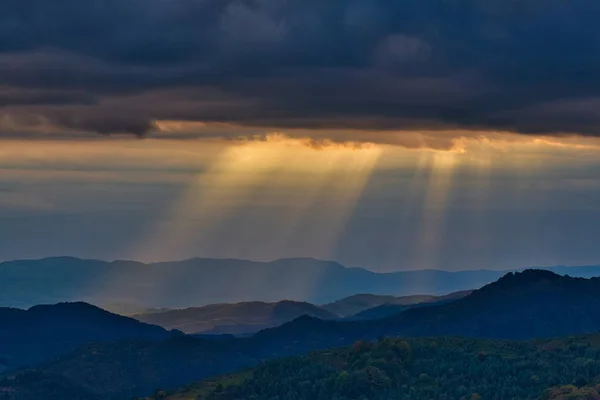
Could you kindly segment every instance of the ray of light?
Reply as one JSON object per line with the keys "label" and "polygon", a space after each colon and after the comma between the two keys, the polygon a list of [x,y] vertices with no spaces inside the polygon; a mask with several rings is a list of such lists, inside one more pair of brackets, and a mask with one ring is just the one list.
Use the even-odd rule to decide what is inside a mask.
{"label": "ray of light", "polygon": [[[330,151],[325,155],[320,153],[319,172],[302,173],[303,165],[307,162],[305,148],[300,151],[295,151],[285,157],[285,163],[281,163],[276,170],[271,173],[268,179],[255,187],[252,194],[248,196],[246,203],[251,204],[264,204],[281,195],[290,197],[294,200],[286,203],[284,207],[278,207],[276,211],[279,217],[279,223],[272,229],[270,245],[271,250],[283,254],[288,254],[290,246],[297,247],[298,241],[296,237],[299,225],[310,216],[320,198],[329,188],[331,183],[335,178],[342,152]],[[247,237],[254,234],[255,227],[249,226],[243,226],[235,233]],[[264,207],[257,210],[259,221],[263,216],[266,220],[274,211]],[[237,242],[247,243],[248,247],[252,245],[252,240],[238,240]],[[238,249],[243,253],[250,249]]]}
{"label": "ray of light", "polygon": [[490,237],[487,216],[490,211],[489,209],[492,186],[492,154],[487,157],[483,158],[473,166],[475,173],[475,180],[471,182],[468,189],[473,193],[470,197],[469,210],[470,219],[467,221],[471,226],[470,238],[469,243],[472,254],[481,254],[481,263],[484,264],[490,256],[488,252],[490,247],[488,241]]}
{"label": "ray of light", "polygon": [[431,153],[428,166],[429,172],[424,202],[421,212],[419,231],[417,235],[418,239],[416,243],[415,254],[413,264],[422,269],[435,269],[440,267],[440,246],[442,242],[445,225],[445,216],[448,196],[452,186],[454,173],[458,162],[457,158],[458,154],[452,151],[437,151]]}
{"label": "ray of light", "polygon": [[[352,149],[340,147],[321,151],[302,146],[287,146],[280,143],[250,142],[233,146],[225,151],[212,166],[195,179],[168,211],[165,219],[134,250],[134,259],[155,260],[172,258],[193,247],[209,251],[215,237],[221,240],[220,231],[225,227],[231,244],[227,252],[232,256],[253,250],[244,247],[257,242],[255,238],[267,236],[276,239],[266,245],[276,252],[273,246],[285,246],[286,242],[295,240],[296,229],[303,220],[312,218],[311,225],[315,232],[310,247],[314,256],[325,256],[331,254],[338,235],[352,212],[374,167],[380,152],[378,147]],[[281,206],[282,201],[289,201],[293,204],[284,204],[283,211],[277,209],[279,220],[275,232],[267,232],[271,228],[261,224],[261,213],[270,213],[270,205]],[[164,276],[161,292],[167,291],[185,277],[177,277],[175,272]],[[274,277],[255,275],[246,278],[244,284],[259,285]],[[251,213],[255,223],[243,225],[245,212]],[[314,276],[312,281],[317,284],[320,276]],[[306,287],[307,295],[312,288],[312,284]]]}
{"label": "ray of light", "polygon": [[[197,241],[202,239],[199,235],[211,233],[214,224],[226,217],[226,215],[241,204],[252,186],[265,179],[265,172],[275,164],[281,161],[282,155],[271,151],[270,147],[251,144],[247,144],[227,148],[210,167],[193,179],[156,228],[154,232],[150,232],[150,236],[142,240],[139,249],[134,250],[135,259],[149,260],[166,259],[172,254],[177,254],[190,245],[192,240]],[[203,228],[198,232],[199,226]]]}
{"label": "ray of light", "polygon": [[[320,241],[317,252],[323,257],[330,258],[337,246],[337,241],[353,214],[381,154],[381,148],[376,147],[357,151],[347,152],[335,161],[341,170],[339,175],[335,175],[328,179],[326,186],[321,192],[324,196],[333,194],[332,201],[323,200],[321,212],[327,217],[326,221],[317,227],[323,231],[318,237]],[[320,202],[313,202],[313,207],[318,206]]]}

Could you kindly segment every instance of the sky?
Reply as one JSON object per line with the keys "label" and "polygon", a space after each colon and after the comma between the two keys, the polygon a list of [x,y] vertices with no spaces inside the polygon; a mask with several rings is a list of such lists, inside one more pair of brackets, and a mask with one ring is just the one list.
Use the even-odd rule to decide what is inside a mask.
{"label": "sky", "polygon": [[6,0],[0,7],[0,260],[66,255],[99,259],[174,260],[199,256],[271,260],[284,257],[316,257],[381,271],[433,268],[452,270],[537,266],[600,264],[600,206],[600,32],[596,27],[600,6],[587,0],[484,0],[330,0],[54,0]]}

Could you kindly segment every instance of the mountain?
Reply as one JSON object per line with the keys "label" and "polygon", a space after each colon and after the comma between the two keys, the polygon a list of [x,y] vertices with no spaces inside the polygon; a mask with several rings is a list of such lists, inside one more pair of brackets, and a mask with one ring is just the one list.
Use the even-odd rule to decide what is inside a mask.
{"label": "mountain", "polygon": [[162,340],[175,334],[160,327],[142,323],[133,319],[113,314],[85,303],[64,303],[55,305],[31,307],[28,311],[8,308],[0,308],[0,364],[6,369],[36,363],[73,350],[78,347],[89,342],[110,341],[133,339]]}
{"label": "mountain", "polygon": [[322,306],[323,309],[342,317],[347,317],[361,312],[374,307],[386,304],[391,304],[405,306],[416,304],[432,300],[436,296],[428,295],[420,295],[404,296],[400,297],[388,295],[360,294],[356,294]]}
{"label": "mountain", "polygon": [[[36,304],[82,301],[108,308],[137,312],[144,309],[197,307],[211,304],[253,301],[276,302],[285,299],[321,304],[326,304],[357,293],[400,296],[428,294],[438,295],[481,287],[501,277],[507,271],[491,271],[485,270],[452,272],[431,270],[409,271],[390,273],[376,273],[360,268],[347,268],[338,263],[305,258],[276,260],[271,262],[223,259],[193,259],[184,261],[147,264],[133,261],[117,261],[111,262],[63,257],[38,260],[20,260],[0,263],[0,306],[26,308]],[[600,276],[600,266],[584,267],[555,267],[557,273],[585,277]]]}
{"label": "mountain", "polygon": [[308,317],[300,318],[278,328],[261,331],[252,338],[255,342],[254,347],[274,356],[299,354],[318,349],[347,345],[358,339],[374,339],[387,336],[456,336],[507,339],[524,339],[552,337],[600,332],[600,278],[585,279],[562,276],[544,270],[529,270],[522,272],[510,273],[499,280],[452,302],[424,307],[416,307],[387,318],[365,321],[324,321]]}
{"label": "mountain", "polygon": [[347,320],[374,320],[381,319],[393,316],[412,308],[426,307],[444,304],[454,301],[467,296],[474,291],[469,290],[457,292],[444,296],[431,296],[425,301],[413,304],[403,304],[387,303],[371,308],[365,310],[345,318]]}
{"label": "mountain", "polygon": [[368,309],[351,316],[347,317],[346,320],[376,320],[390,317],[401,313],[413,307],[419,305],[406,305],[388,304],[384,304],[379,306]]}
{"label": "mountain", "polygon": [[422,295],[404,296],[400,297],[392,296],[381,296],[366,294],[354,295],[323,306],[324,309],[337,314],[348,319],[378,319],[384,316],[390,316],[411,308],[421,305],[429,305],[440,304],[458,299],[466,296],[472,292],[471,289],[453,293],[443,296]]}
{"label": "mountain", "polygon": [[[434,399],[502,399],[526,400],[541,399],[596,399],[582,396],[593,391],[600,373],[600,335],[528,341],[512,341],[457,338],[388,338],[372,342],[358,341],[347,347],[329,349],[301,356],[272,360],[251,368],[245,368],[245,358],[236,358],[242,371],[209,378],[176,390],[171,385],[176,382],[198,380],[207,375],[200,359],[211,360],[214,373],[223,366],[223,356],[236,357],[218,344],[209,345],[189,338],[178,338],[150,346],[126,343],[118,347],[97,346],[91,356],[73,356],[55,362],[44,369],[24,371],[0,381],[0,400],[27,400],[41,398],[48,400],[112,400],[130,398],[131,394],[151,395],[150,400],[317,399],[427,400]],[[90,373],[90,368],[102,372],[98,374]],[[572,397],[559,397],[569,393]]]}
{"label": "mountain", "polygon": [[167,329],[176,329],[188,334],[200,333],[223,334],[246,334],[256,332],[263,329],[280,325],[304,315],[308,315],[323,319],[330,319],[337,318],[337,316],[317,306],[304,302],[282,301],[277,303],[249,302],[230,304],[218,304],[201,307],[161,312],[153,312],[148,314],[134,315],[133,318],[146,323],[162,326]]}
{"label": "mountain", "polygon": [[523,272],[511,273],[464,298],[444,305],[409,310],[387,320],[383,320],[382,330],[391,333],[397,332],[406,335],[455,335],[475,337],[514,339],[523,339],[600,332],[600,278],[584,279],[558,275],[550,271],[538,270],[528,270]]}
{"label": "mountain", "polygon": [[[304,354],[319,350],[341,348],[362,340],[372,340],[382,337],[410,337],[411,354],[422,362],[406,369],[407,376],[402,385],[410,388],[411,399],[459,398],[477,393],[488,398],[536,398],[530,388],[554,387],[575,382],[580,386],[588,385],[598,374],[600,335],[576,339],[551,339],[552,337],[578,335],[600,331],[600,278],[585,279],[562,276],[541,269],[508,274],[497,281],[453,302],[414,308],[388,318],[366,321],[336,321],[304,316],[278,327],[266,329],[248,338],[221,337],[215,340],[180,337],[161,342],[144,341],[137,347],[128,342],[94,344],[82,347],[66,355],[29,370],[16,373],[0,384],[0,391],[11,400],[27,400],[17,394],[33,393],[39,384],[56,388],[56,392],[72,390],[74,396],[90,396],[86,400],[127,398],[130,394],[144,395],[160,386],[167,388],[222,373],[231,373],[237,368],[252,366],[266,360]],[[266,379],[272,383],[252,397],[258,400],[272,395],[272,390],[309,391],[308,382],[319,382],[327,364],[338,369],[335,374],[345,386],[346,373],[362,378],[355,384],[364,385],[364,373],[387,380],[375,370],[353,369],[355,364],[333,358],[319,365],[314,374],[301,364],[274,363],[275,375],[263,374],[260,368],[249,373],[259,379],[248,386],[244,383],[240,392],[233,392],[215,399],[226,400],[249,390],[260,390]],[[504,339],[550,338],[527,343],[527,348]],[[376,352],[364,358],[373,360],[368,366],[378,367],[382,354]],[[330,398],[326,388],[321,396],[307,391],[309,398]],[[504,371],[518,371],[507,386]],[[440,388],[448,391],[446,397],[431,396]],[[483,360],[495,360],[502,363],[481,364]],[[384,395],[373,391],[373,400]],[[548,380],[542,380],[540,374],[550,374]],[[498,388],[503,390],[494,395],[489,391]],[[424,347],[412,343],[432,343]],[[385,371],[390,380],[397,379]],[[418,339],[434,336],[438,339]],[[334,350],[322,354],[336,354]],[[433,384],[420,386],[425,381]]]}
{"label": "mountain", "polygon": [[253,359],[222,343],[183,336],[178,336],[162,341],[124,341],[113,343],[95,343],[84,346],[75,351],[34,368],[20,371],[0,380],[0,400],[23,400],[41,399],[48,400],[120,400],[130,398],[134,395],[149,394],[161,387],[176,387],[201,378],[237,370],[252,365],[257,364],[258,360]]}

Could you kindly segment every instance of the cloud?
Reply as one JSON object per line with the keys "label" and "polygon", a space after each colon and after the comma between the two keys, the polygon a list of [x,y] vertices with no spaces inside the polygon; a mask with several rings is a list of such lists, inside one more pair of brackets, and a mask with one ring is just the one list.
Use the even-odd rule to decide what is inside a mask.
{"label": "cloud", "polygon": [[281,130],[320,130],[317,140],[339,141],[337,132],[344,131],[351,136],[346,141],[365,142],[364,137],[376,135],[379,141],[397,143],[398,132],[463,132],[507,131],[526,134],[599,136],[600,118],[596,105],[600,100],[600,31],[597,27],[600,8],[588,0],[558,1],[525,0],[510,4],[503,0],[467,1],[308,0],[92,0],[84,2],[73,0],[8,0],[0,3],[0,131],[27,131],[42,126],[51,131],[97,132],[102,134],[127,133],[143,136],[156,131],[162,120],[231,124],[249,129],[257,127]]}

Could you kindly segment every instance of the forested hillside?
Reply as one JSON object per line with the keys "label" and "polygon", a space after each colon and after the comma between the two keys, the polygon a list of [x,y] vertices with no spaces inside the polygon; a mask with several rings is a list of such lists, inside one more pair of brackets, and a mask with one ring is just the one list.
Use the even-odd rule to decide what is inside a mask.
{"label": "forested hillside", "polygon": [[374,342],[359,341],[350,347],[319,352],[304,356],[268,362],[257,368],[234,375],[202,382],[174,392],[158,392],[151,399],[184,400],[238,400],[242,399],[265,400],[352,400],[434,400],[517,400],[550,399],[556,400],[597,399],[597,385],[600,372],[600,335],[570,339],[521,342],[461,339],[385,339]]}

